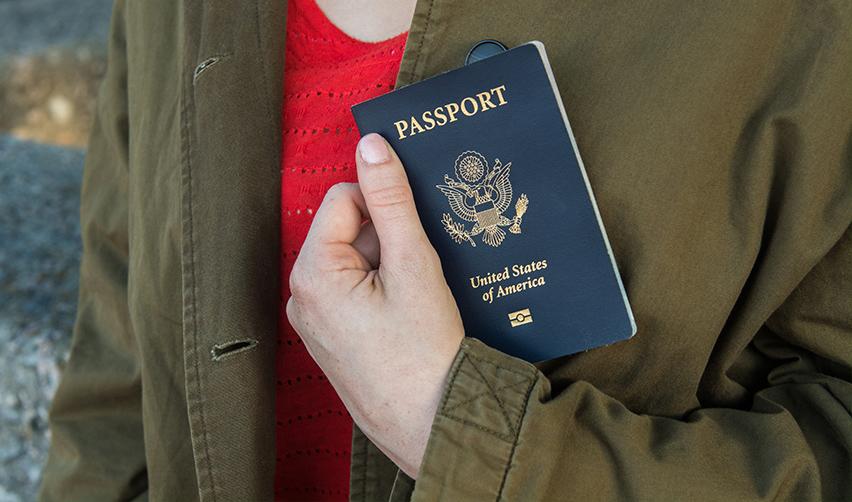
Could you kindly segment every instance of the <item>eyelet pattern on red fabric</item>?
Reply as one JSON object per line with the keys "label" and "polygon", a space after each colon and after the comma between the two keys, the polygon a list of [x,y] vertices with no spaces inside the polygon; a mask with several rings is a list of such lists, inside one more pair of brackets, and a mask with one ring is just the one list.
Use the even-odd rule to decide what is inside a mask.
{"label": "eyelet pattern on red fabric", "polygon": [[281,317],[277,359],[276,440],[275,500],[348,501],[352,420],[330,383],[310,356],[286,318],[285,307],[289,295],[288,278],[317,208],[329,187],[338,182],[356,182],[354,154],[359,135],[350,111],[351,105],[391,90],[397,74],[407,33],[379,43],[360,42],[345,34],[328,20],[313,0],[291,0],[288,5],[282,132],[282,190],[281,219],[282,249],[281,260],[282,286]]}

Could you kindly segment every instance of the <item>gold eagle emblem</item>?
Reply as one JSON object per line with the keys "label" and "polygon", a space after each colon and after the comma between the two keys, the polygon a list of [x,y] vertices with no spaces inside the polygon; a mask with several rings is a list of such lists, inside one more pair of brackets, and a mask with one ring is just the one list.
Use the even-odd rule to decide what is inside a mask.
{"label": "gold eagle emblem", "polygon": [[499,246],[507,236],[503,228],[508,227],[510,233],[520,234],[522,218],[530,202],[524,193],[517,198],[515,205],[515,216],[510,219],[503,214],[511,205],[513,197],[513,189],[509,179],[511,163],[502,164],[499,159],[495,159],[493,166],[489,168],[486,158],[476,151],[465,151],[456,158],[455,165],[455,179],[445,174],[443,184],[435,185],[447,198],[450,207],[455,215],[463,221],[473,223],[473,227],[468,230],[464,223],[458,222],[448,213],[443,213],[442,220],[445,229],[456,243],[467,242],[476,247],[473,237],[482,234],[482,242],[494,247]]}

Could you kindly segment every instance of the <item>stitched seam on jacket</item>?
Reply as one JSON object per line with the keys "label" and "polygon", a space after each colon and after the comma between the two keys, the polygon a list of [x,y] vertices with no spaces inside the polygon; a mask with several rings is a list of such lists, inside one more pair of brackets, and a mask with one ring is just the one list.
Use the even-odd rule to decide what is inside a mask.
{"label": "stitched seam on jacket", "polygon": [[418,66],[422,53],[422,47],[427,33],[431,23],[433,7],[434,7],[435,0],[431,0],[427,11],[426,18],[423,29],[420,35],[416,49],[416,54],[414,62],[413,62],[411,71],[413,80],[419,76]]}
{"label": "stitched seam on jacket", "polygon": [[509,414],[503,402],[500,398],[497,391],[495,391],[494,387],[490,384],[477,365],[474,363],[472,358],[468,358],[471,365],[488,388],[497,403],[509,429],[511,434],[515,435],[515,431],[512,425],[512,421],[509,416]]}
{"label": "stitched seam on jacket", "polygon": [[[462,355],[461,359],[455,365],[449,378],[448,388],[443,397],[440,407],[440,416],[475,428],[476,429],[487,433],[501,440],[508,442],[512,441],[513,437],[504,433],[457,416],[448,414],[447,412],[456,409],[459,405],[471,402],[486,394],[487,392],[480,393],[465,401],[449,407],[447,405],[450,395],[452,395],[461,369],[466,359],[471,361],[475,359],[480,362],[490,364],[495,367],[524,377],[523,381],[510,384],[505,388],[517,386],[523,383],[528,385],[532,388],[533,379],[526,373],[499,365],[490,361],[472,355],[465,351]],[[492,395],[494,391],[491,386],[486,383]],[[525,399],[527,399],[529,394],[529,389],[525,394]],[[481,372],[477,369],[480,377],[484,379]],[[519,426],[522,415],[521,415],[518,421]],[[506,412],[503,408],[504,418]],[[510,423],[508,428],[512,429]],[[515,430],[519,430],[516,425]]]}
{"label": "stitched seam on jacket", "polygon": [[[506,371],[522,376],[528,379],[534,379],[530,372],[535,372],[536,370],[534,366],[528,363],[524,363],[529,366],[529,371],[523,371],[504,366],[491,360],[474,355],[467,352],[465,356],[490,365],[500,369]],[[471,347],[470,343],[466,343],[466,346]],[[481,344],[483,342],[477,342]]]}
{"label": "stitched seam on jacket", "polygon": [[535,385],[535,380],[532,381],[525,394],[524,405],[520,415],[515,436],[502,478],[500,486],[498,490],[497,498],[498,502],[502,497],[503,492],[517,447],[521,429],[527,410],[532,391]]}
{"label": "stitched seam on jacket", "polygon": [[[261,35],[261,24],[260,20],[259,7],[256,1],[254,5],[255,19],[255,28],[257,49],[260,53],[265,55],[266,53],[262,44]],[[269,71],[265,60],[264,58],[261,74],[264,90],[264,94],[266,95],[267,103],[273,103],[275,101],[270,94],[267,72]],[[272,107],[270,106],[265,107],[267,114],[267,118],[271,124],[275,124],[275,120],[272,113]],[[274,128],[269,128],[272,132],[275,141],[277,141],[277,130]]]}
{"label": "stitched seam on jacket", "polygon": [[464,358],[468,357],[467,353],[463,353],[461,360],[454,364],[451,370],[448,380],[447,388],[442,397],[439,409],[440,409],[442,415],[447,407],[447,403],[454,387],[459,372]]}
{"label": "stitched seam on jacket", "polygon": [[[196,380],[195,385],[199,394],[201,391],[201,380],[198,347],[197,310],[196,302],[198,289],[196,275],[196,269],[195,265],[197,261],[193,217],[194,212],[192,198],[192,168],[188,169],[189,187],[188,191],[189,195],[189,200],[190,242],[191,248],[190,253],[192,257],[191,261],[192,295],[193,339],[193,345],[194,359],[193,364],[196,375]],[[201,433],[202,437],[211,489],[211,494],[214,501],[216,500],[216,492],[209,450],[209,446],[205,416],[202,402],[199,398],[198,403],[200,420],[202,429]]]}
{"label": "stitched seam on jacket", "polygon": [[475,428],[508,443],[511,443],[513,438],[512,436],[488,427],[486,427],[466,419],[461,418],[453,415],[442,415],[443,418],[449,419],[467,426],[470,426]]}
{"label": "stitched seam on jacket", "polygon": [[515,429],[519,431],[520,427],[526,408],[528,402],[529,394],[537,379],[538,369],[533,365],[529,363],[524,363],[528,368],[527,372],[507,367],[492,361],[466,352],[465,356],[478,361],[495,367],[495,368],[522,376],[530,383],[530,387],[526,394],[524,402],[524,411],[519,415]]}
{"label": "stitched seam on jacket", "polygon": [[[186,171],[186,183],[185,193],[187,198],[185,202],[187,213],[186,222],[189,226],[185,230],[188,234],[188,241],[191,249],[188,254],[190,258],[187,267],[192,285],[188,301],[192,323],[192,331],[195,380],[194,384],[196,393],[200,392],[200,377],[197,328],[197,284],[195,268],[196,258],[196,251],[193,216],[193,187],[191,153],[192,147],[189,120],[190,113],[193,107],[194,101],[193,95],[194,87],[188,86],[184,80],[184,101],[181,109],[182,115],[183,157],[184,167]],[[206,466],[212,500],[216,502],[216,491],[209,451],[205,416],[202,401],[196,398],[194,404],[199,410],[199,418],[201,429],[200,439],[203,446]],[[185,250],[182,254],[185,260],[187,254]]]}
{"label": "stitched seam on jacket", "polygon": [[[489,394],[489,391],[484,391],[478,394],[477,394],[470,398],[455,404],[450,407],[444,409],[443,412],[449,412]],[[529,384],[530,379],[525,379],[525,380],[506,385],[495,390],[498,392],[522,385],[526,385]]]}
{"label": "stitched seam on jacket", "polygon": [[[193,348],[194,358],[193,365],[196,376],[195,385],[197,394],[201,392],[200,385],[201,380],[198,349],[198,334],[197,308],[196,301],[197,297],[196,260],[197,262],[193,212],[193,183],[191,163],[191,155],[188,155],[187,165],[188,189],[187,187],[189,214],[188,218],[189,224],[189,236],[191,261],[189,265],[192,284],[191,305]],[[202,400],[197,399],[197,404],[199,411],[199,418],[202,430],[201,434],[210,485],[212,499],[216,501],[216,492],[209,449],[205,416]],[[192,147],[187,146],[188,150]]]}
{"label": "stitched seam on jacket", "polygon": [[[453,369],[449,379],[449,387],[454,386],[457,376],[460,371],[462,364],[466,358],[490,365],[498,369],[512,373],[523,377],[523,380],[498,389],[498,391],[514,387],[523,383],[528,383],[535,380],[535,376],[531,376],[529,372],[525,372],[503,366],[494,362],[469,353],[465,350],[460,361]],[[446,412],[453,410],[464,404],[471,402],[485,395],[488,392],[483,392],[472,397],[460,403],[457,403],[450,407],[447,407],[447,402],[451,392],[446,392],[439,408],[442,415]],[[472,346],[463,340],[462,345],[465,349]],[[532,366],[530,371],[537,371]]]}
{"label": "stitched seam on jacket", "polygon": [[498,439],[508,442],[510,442],[512,438],[501,432],[485,427],[462,418],[451,415],[445,414],[446,406],[450,396],[453,392],[455,388],[457,379],[465,359],[471,357],[466,351],[454,366],[450,376],[447,390],[444,394],[440,407],[440,416],[475,428],[494,436]]}

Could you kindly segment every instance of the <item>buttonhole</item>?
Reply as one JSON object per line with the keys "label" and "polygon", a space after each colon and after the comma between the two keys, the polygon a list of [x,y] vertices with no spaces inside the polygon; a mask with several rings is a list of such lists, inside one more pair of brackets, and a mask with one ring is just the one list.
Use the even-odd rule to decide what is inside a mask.
{"label": "buttonhole", "polygon": [[230,56],[232,54],[223,54],[209,57],[197,65],[194,71],[193,78],[193,84],[195,84],[200,75],[206,70],[212,66],[216,64],[222,60]]}
{"label": "buttonhole", "polygon": [[253,349],[259,342],[255,339],[245,339],[241,340],[235,340],[219,344],[215,344],[211,350],[212,361],[220,361],[233,355]]}

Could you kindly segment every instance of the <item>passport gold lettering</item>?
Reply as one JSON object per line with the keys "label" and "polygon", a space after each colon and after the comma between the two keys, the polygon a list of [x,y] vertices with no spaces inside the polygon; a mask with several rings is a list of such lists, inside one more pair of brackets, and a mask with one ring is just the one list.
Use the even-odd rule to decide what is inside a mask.
{"label": "passport gold lettering", "polygon": [[429,130],[433,129],[436,125],[436,121],[435,120],[432,116],[432,112],[431,111],[427,111],[423,113],[422,118],[426,125],[425,126],[425,130]]}
{"label": "passport gold lettering", "polygon": [[459,110],[459,105],[456,103],[450,103],[445,106],[445,110],[446,108],[449,118],[449,122],[454,122],[458,119],[456,116]]}
{"label": "passport gold lettering", "polygon": [[[548,265],[546,258],[525,264],[514,264],[505,266],[502,270],[474,276],[469,278],[470,285],[474,289],[491,286],[481,294],[481,299],[487,303],[492,303],[494,299],[507,296],[545,285],[545,277],[540,275],[535,277],[528,275],[546,269]],[[499,284],[517,277],[526,276],[522,281],[509,284]]]}
{"label": "passport gold lettering", "polygon": [[442,126],[446,124],[448,120],[446,115],[443,110],[439,108],[439,109],[434,110],[434,114],[437,127],[438,126]]}
{"label": "passport gold lettering", "polygon": [[482,275],[477,275],[469,278],[470,282],[472,288],[476,289],[483,286],[506,280],[512,277],[516,277],[538,271],[546,269],[548,265],[547,260],[545,259],[531,262],[527,264],[514,264],[510,266],[506,266],[501,270],[497,272],[492,272]]}
{"label": "passport gold lettering", "polygon": [[501,106],[506,104],[507,100],[504,98],[503,93],[506,89],[505,85],[502,85],[495,88],[490,89],[490,92],[495,93],[496,93],[497,96],[499,101],[499,105]]}
{"label": "passport gold lettering", "polygon": [[505,286],[499,285],[496,297],[498,298],[506,296],[546,284],[543,276],[533,278],[527,277],[524,281],[514,284]]}
{"label": "passport gold lettering", "polygon": [[466,97],[461,101],[461,105],[462,113],[467,116],[473,116],[478,110],[478,105],[476,100],[470,97]]}
{"label": "passport gold lettering", "polygon": [[494,105],[491,101],[491,92],[483,92],[475,94],[479,101],[479,102],[483,111],[492,108],[496,108],[497,105]]}
{"label": "passport gold lettering", "polygon": [[547,268],[547,260],[543,260],[535,262],[525,265],[512,265],[513,276],[517,276],[529,273]]}
{"label": "passport gold lettering", "polygon": [[463,116],[470,117],[482,112],[508,104],[505,94],[506,88],[504,84],[485,91],[476,93],[472,96],[464,97],[460,101],[447,103],[432,110],[423,111],[419,116],[411,116],[407,119],[395,121],[394,126],[398,134],[399,140],[434,129],[459,120]]}
{"label": "passport gold lettering", "polygon": [[470,281],[472,288],[476,289],[482,286],[505,280],[509,278],[509,271],[507,266],[501,272],[497,273],[492,272],[483,276],[477,275],[470,278]]}
{"label": "passport gold lettering", "polygon": [[412,117],[411,122],[411,135],[421,132],[425,131],[424,130],[420,125],[418,121]]}

